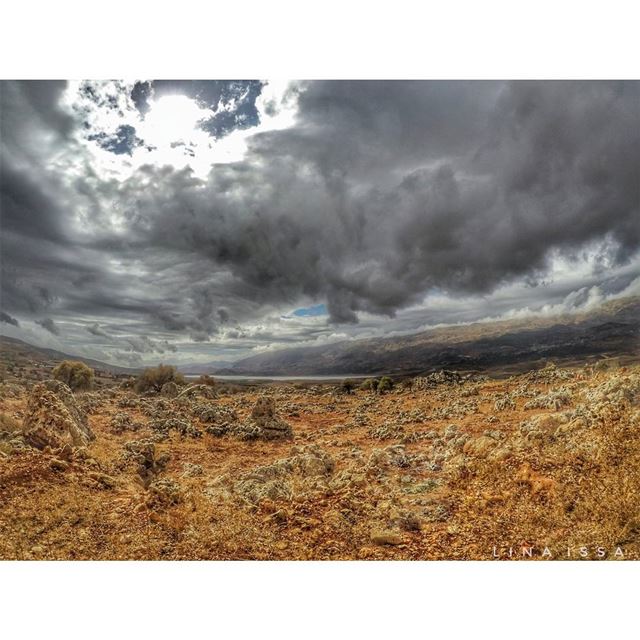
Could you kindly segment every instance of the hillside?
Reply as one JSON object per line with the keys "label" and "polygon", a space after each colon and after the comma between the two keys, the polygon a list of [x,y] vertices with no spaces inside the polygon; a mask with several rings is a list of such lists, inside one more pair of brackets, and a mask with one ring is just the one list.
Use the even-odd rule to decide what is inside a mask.
{"label": "hillside", "polygon": [[78,360],[97,370],[111,373],[136,375],[138,370],[123,367],[106,363],[96,360],[79,356],[67,354],[56,350],[32,345],[18,339],[0,335],[0,364],[6,368],[12,365],[16,365],[21,368],[31,367],[40,370],[53,367],[59,362],[65,360]]}
{"label": "hillside", "polygon": [[477,323],[470,325],[440,328],[405,336],[341,342],[326,346],[297,348],[265,353],[240,360],[230,368],[217,372],[241,375],[281,375],[374,374],[381,373],[412,374],[440,368],[454,368],[470,370],[525,368],[550,358],[566,362],[602,355],[628,355],[633,359],[640,354],[640,297],[631,297],[608,302],[593,312],[552,317]]}

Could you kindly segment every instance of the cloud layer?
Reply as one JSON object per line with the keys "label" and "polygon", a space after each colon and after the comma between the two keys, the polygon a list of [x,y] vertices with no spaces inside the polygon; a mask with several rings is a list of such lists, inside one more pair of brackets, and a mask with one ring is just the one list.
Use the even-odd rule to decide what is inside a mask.
{"label": "cloud layer", "polygon": [[[458,301],[464,299],[468,319],[483,317],[494,299],[497,313],[561,303],[572,291],[597,286],[604,296],[624,290],[638,276],[640,236],[640,85],[636,82],[493,82],[317,81],[278,87],[260,82],[214,83],[2,83],[2,328],[34,331],[37,339],[120,362],[171,356],[175,359],[238,357],[255,348],[415,329],[428,323],[458,321]],[[295,315],[295,308],[326,304],[327,315]]]}

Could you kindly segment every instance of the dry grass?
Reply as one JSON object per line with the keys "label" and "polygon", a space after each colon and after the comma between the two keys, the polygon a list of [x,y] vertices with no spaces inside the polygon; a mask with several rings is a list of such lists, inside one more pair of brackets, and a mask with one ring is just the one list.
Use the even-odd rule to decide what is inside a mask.
{"label": "dry grass", "polygon": [[[200,417],[248,420],[254,401],[266,389],[244,388],[212,398],[175,399],[138,397],[124,389],[104,390],[86,404],[96,441],[61,462],[55,452],[16,448],[10,443],[26,407],[27,395],[3,396],[0,406],[0,538],[0,559],[491,559],[494,547],[505,556],[522,557],[521,549],[533,547],[534,559],[547,547],[555,558],[580,558],[580,547],[588,547],[588,557],[595,560],[597,546],[611,559],[619,546],[627,558],[640,558],[640,367],[598,370],[584,368],[543,370],[502,380],[434,380],[376,395],[360,390],[350,395],[330,386],[271,385],[265,391],[276,400],[277,413],[293,427],[293,441],[242,441],[230,434],[216,437]],[[136,462],[127,453],[126,442],[154,438],[155,458],[165,460],[143,482]],[[153,424],[169,418],[189,422],[194,430],[154,431]],[[126,415],[137,429],[128,431]]]}

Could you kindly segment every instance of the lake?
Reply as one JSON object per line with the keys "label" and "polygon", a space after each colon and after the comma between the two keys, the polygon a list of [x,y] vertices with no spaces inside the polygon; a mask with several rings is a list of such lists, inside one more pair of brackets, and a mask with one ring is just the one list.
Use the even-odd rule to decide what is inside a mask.
{"label": "lake", "polygon": [[[360,374],[350,375],[336,374],[332,375],[298,376],[280,376],[238,375],[213,375],[211,376],[215,379],[232,382],[235,381],[316,381],[320,382],[333,381],[340,381],[346,379],[364,379],[373,376]],[[185,375],[185,379],[194,380],[200,377],[199,375]]]}

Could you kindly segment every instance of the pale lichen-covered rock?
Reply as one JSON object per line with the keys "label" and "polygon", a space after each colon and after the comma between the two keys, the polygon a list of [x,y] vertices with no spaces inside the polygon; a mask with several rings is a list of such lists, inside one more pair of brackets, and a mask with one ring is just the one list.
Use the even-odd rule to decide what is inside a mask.
{"label": "pale lichen-covered rock", "polygon": [[504,394],[499,397],[495,400],[494,407],[495,411],[502,411],[513,410],[517,407],[512,397],[508,394]]}
{"label": "pale lichen-covered rock", "polygon": [[70,387],[61,381],[55,380],[48,380],[43,383],[46,388],[54,393],[64,404],[72,415],[73,419],[80,423],[90,434],[90,438],[92,441],[95,437],[89,427],[86,412],[82,409]]}
{"label": "pale lichen-covered rock", "polygon": [[192,413],[203,422],[210,423],[230,422],[237,421],[237,415],[234,410],[226,407],[220,407],[212,404],[204,403],[193,404]]}
{"label": "pale lichen-covered rock", "polygon": [[27,407],[27,413],[23,423],[23,432],[25,441],[32,446],[39,449],[43,449],[48,446],[55,449],[70,445],[76,447],[83,447],[88,445],[95,437],[87,422],[86,415],[81,412],[70,389],[62,383],[57,381],[48,381],[47,383],[35,385],[31,392]]}
{"label": "pale lichen-covered rock", "polygon": [[129,414],[124,412],[118,412],[112,416],[110,425],[113,432],[118,434],[127,431],[137,431],[144,427],[142,424],[133,420]]}
{"label": "pale lichen-covered rock", "polygon": [[276,414],[274,398],[263,396],[257,400],[253,408],[249,420],[233,429],[232,433],[242,439],[282,439],[292,437],[293,433],[291,426]]}
{"label": "pale lichen-covered rock", "polygon": [[217,397],[217,393],[211,386],[202,384],[195,384],[189,386],[180,392],[177,397],[185,399],[199,397],[213,399]]}
{"label": "pale lichen-covered rock", "polygon": [[125,459],[134,461],[137,466],[137,473],[143,486],[147,488],[165,468],[170,458],[168,453],[157,455],[156,450],[155,443],[149,440],[137,440],[125,443]]}
{"label": "pale lichen-covered rock", "polygon": [[168,438],[171,431],[175,431],[179,433],[181,437],[199,438],[203,433],[189,421],[172,417],[170,418],[161,418],[154,420],[150,423],[151,428],[157,433],[163,436],[163,439]]}
{"label": "pale lichen-covered rock", "polygon": [[410,466],[412,462],[411,458],[407,453],[403,445],[392,445],[382,449],[373,449],[368,460],[364,466],[364,470],[368,472],[380,473],[392,467],[401,468],[405,468]]}
{"label": "pale lichen-covered rock", "polygon": [[557,433],[559,428],[567,422],[566,416],[559,414],[541,414],[520,424],[520,433],[528,440],[548,440],[555,433]]}
{"label": "pale lichen-covered rock", "polygon": [[254,506],[265,500],[276,501],[281,500],[290,501],[295,497],[311,497],[328,490],[328,484],[335,470],[336,462],[330,454],[316,445],[310,445],[303,447],[292,448],[290,457],[277,460],[270,464],[256,467],[238,477],[232,474],[220,477],[206,492],[209,497],[218,497],[226,492],[246,505]]}
{"label": "pale lichen-covered rock", "polygon": [[316,445],[308,445],[304,447],[294,447],[292,450],[292,456],[288,459],[294,470],[303,477],[326,476],[331,475],[335,469],[336,463],[331,455]]}
{"label": "pale lichen-covered rock", "polygon": [[184,493],[179,483],[172,479],[168,478],[163,478],[153,481],[148,487],[149,496],[148,494],[147,505],[151,508],[166,508],[178,504],[183,501]]}
{"label": "pale lichen-covered rock", "polygon": [[403,426],[390,422],[383,422],[383,423],[369,428],[368,433],[371,438],[378,440],[384,440],[399,439],[405,437],[405,430]]}
{"label": "pale lichen-covered rock", "polygon": [[182,477],[196,477],[201,476],[205,473],[201,465],[188,462],[183,464],[183,470]]}
{"label": "pale lichen-covered rock", "polygon": [[421,391],[433,389],[441,385],[459,385],[470,379],[470,374],[464,375],[454,371],[442,370],[440,371],[434,372],[426,376],[414,378],[412,382],[412,390]]}
{"label": "pale lichen-covered rock", "polygon": [[192,410],[193,415],[206,424],[206,432],[214,436],[220,437],[225,435],[232,431],[238,421],[238,417],[236,413],[233,409],[226,407],[221,407],[210,404],[199,403],[195,405]]}
{"label": "pale lichen-covered rock", "polygon": [[571,393],[565,388],[555,389],[547,392],[548,393],[541,394],[530,400],[524,405],[524,409],[536,409],[541,408],[548,409],[552,409],[557,411],[571,403]]}

